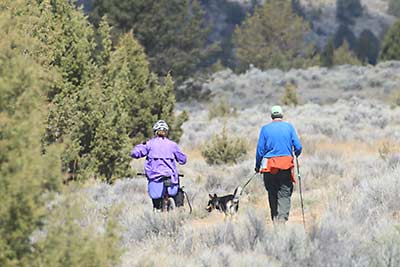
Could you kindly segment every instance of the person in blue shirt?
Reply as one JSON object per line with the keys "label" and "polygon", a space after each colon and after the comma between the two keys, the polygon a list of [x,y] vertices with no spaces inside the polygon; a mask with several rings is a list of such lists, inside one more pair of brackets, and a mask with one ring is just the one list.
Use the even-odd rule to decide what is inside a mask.
{"label": "person in blue shirt", "polygon": [[281,106],[272,106],[271,113],[272,122],[265,125],[261,129],[258,141],[256,153],[256,160],[255,171],[263,173],[264,183],[266,189],[268,193],[268,197],[272,221],[285,222],[288,220],[290,208],[290,199],[293,191],[294,175],[294,164],[293,155],[298,156],[301,154],[302,146],[294,127],[290,123],[283,121],[283,114]]}

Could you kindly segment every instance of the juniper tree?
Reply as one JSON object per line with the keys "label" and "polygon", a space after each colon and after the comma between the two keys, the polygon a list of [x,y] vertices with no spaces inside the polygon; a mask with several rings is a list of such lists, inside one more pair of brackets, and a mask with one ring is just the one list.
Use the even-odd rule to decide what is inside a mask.
{"label": "juniper tree", "polygon": [[45,213],[44,207],[50,196],[52,191],[58,190],[61,173],[59,167],[59,149],[53,146],[49,147],[48,154],[41,155],[40,139],[44,128],[43,122],[46,114],[45,101],[44,97],[46,88],[50,88],[49,78],[53,73],[36,62],[31,55],[40,43],[29,35],[31,29],[29,23],[34,20],[30,13],[34,11],[35,6],[27,6],[24,1],[3,1],[0,6],[0,67],[0,200],[2,204],[0,208],[0,265],[5,267],[12,266],[30,266],[31,261],[34,257],[31,238],[32,233],[41,226]]}
{"label": "juniper tree", "polygon": [[239,70],[246,70],[250,64],[262,69],[274,68],[287,69],[294,67],[301,67],[311,65],[311,59],[310,46],[305,43],[305,35],[310,29],[308,24],[300,17],[294,14],[292,10],[291,1],[287,0],[276,0],[267,2],[262,6],[256,8],[254,14],[248,17],[241,26],[236,28],[234,36],[234,41],[237,52],[237,57],[240,63]]}
{"label": "juniper tree", "polygon": [[345,23],[353,23],[353,18],[361,16],[363,12],[363,9],[360,0],[337,0],[336,3],[336,15],[337,19],[338,19]]}
{"label": "juniper tree", "polygon": [[203,67],[205,63],[204,59],[209,57],[214,54],[217,50],[215,46],[207,47],[207,37],[209,32],[209,28],[205,27],[204,12],[197,0],[193,1],[187,0],[134,0],[96,0],[93,4],[94,10],[91,15],[93,21],[98,21],[101,16],[106,15],[117,33],[125,33],[132,30],[135,37],[140,43],[144,47],[152,68],[159,76],[166,76],[169,72],[177,81],[182,81],[190,76],[199,69]]}
{"label": "juniper tree", "polygon": [[324,48],[321,54],[320,61],[321,66],[326,67],[332,67],[333,65],[333,60],[335,47],[334,46],[333,40],[329,40],[325,47]]}
{"label": "juniper tree", "polygon": [[337,48],[334,52],[333,64],[336,65],[342,65],[346,64],[353,65],[362,65],[362,63],[351,51],[348,43],[345,41],[341,47]]}
{"label": "juniper tree", "polygon": [[150,71],[148,62],[142,46],[133,38],[132,33],[122,35],[115,50],[110,53],[109,60],[104,77],[102,79],[102,92],[99,98],[98,112],[99,118],[93,141],[93,147],[90,153],[92,158],[91,165],[96,173],[104,176],[108,181],[116,177],[123,177],[129,175],[129,152],[133,144],[144,141],[152,136],[152,125],[159,119],[167,120],[171,126],[172,138],[179,139],[181,133],[180,127],[184,120],[182,116],[175,119],[174,112],[175,99],[173,93],[173,83],[170,76],[165,77],[161,84],[158,77]]}
{"label": "juniper tree", "polygon": [[400,60],[400,21],[398,21],[394,24],[393,24],[386,34],[382,45],[381,54],[381,56],[380,54],[381,60],[387,61],[385,60]]}
{"label": "juniper tree", "polygon": [[[2,37],[0,43],[0,198],[0,265],[5,267],[18,266],[75,266],[61,263],[75,258],[78,266],[85,261],[98,266],[108,266],[115,265],[117,255],[112,230],[107,228],[105,236],[96,237],[76,224],[73,230],[76,235],[71,235],[69,224],[73,224],[78,217],[72,216],[68,217],[69,222],[61,221],[49,226],[49,204],[55,193],[61,192],[60,182],[62,177],[60,157],[63,153],[62,144],[51,144],[46,147],[46,153],[43,154],[41,139],[45,130],[45,121],[48,111],[47,93],[59,85],[62,69],[48,65],[54,59],[51,54],[42,53],[48,49],[49,43],[43,42],[44,38],[38,38],[38,34],[44,34],[41,12],[36,2],[19,0],[15,1],[1,1],[0,6],[0,33]],[[43,261],[49,252],[65,253],[64,259],[56,258],[51,262]],[[44,240],[38,241],[38,233],[44,233]],[[58,204],[54,201],[51,205],[52,209]],[[59,212],[64,212],[63,207],[58,207]],[[56,229],[53,237],[51,229]],[[63,242],[59,242],[63,237],[67,237]],[[75,244],[74,250],[70,245]],[[68,244],[64,248],[61,244]],[[48,249],[41,250],[42,246]]]}
{"label": "juniper tree", "polygon": [[357,57],[363,62],[374,65],[376,64],[380,49],[380,43],[377,37],[369,30],[364,30],[360,35],[357,42],[356,51]]}
{"label": "juniper tree", "polygon": [[353,32],[352,32],[348,26],[344,24],[340,24],[340,25],[335,33],[334,38],[334,42],[335,48],[337,48],[341,47],[344,43],[345,42],[347,42],[350,48],[350,49],[354,49],[357,43],[357,39]]}

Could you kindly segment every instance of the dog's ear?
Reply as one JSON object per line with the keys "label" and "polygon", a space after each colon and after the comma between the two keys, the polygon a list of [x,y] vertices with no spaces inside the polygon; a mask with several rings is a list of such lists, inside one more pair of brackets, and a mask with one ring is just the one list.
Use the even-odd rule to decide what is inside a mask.
{"label": "dog's ear", "polygon": [[214,198],[217,198],[217,194],[215,192],[214,194]]}
{"label": "dog's ear", "polygon": [[210,193],[209,195],[209,198],[212,199],[213,199],[213,197]]}

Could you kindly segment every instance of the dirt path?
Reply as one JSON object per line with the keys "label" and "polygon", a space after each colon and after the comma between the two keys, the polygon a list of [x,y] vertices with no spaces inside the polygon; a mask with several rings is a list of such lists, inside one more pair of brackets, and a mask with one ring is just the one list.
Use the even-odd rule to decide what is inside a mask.
{"label": "dirt path", "polygon": [[[265,216],[265,223],[268,227],[274,225],[270,219],[269,208],[266,203],[243,203],[236,218],[234,218],[233,221],[241,220],[245,220],[246,216],[246,209],[251,209],[261,216]],[[228,221],[233,219],[226,218],[224,214],[217,211],[213,211],[204,218],[196,218],[191,221],[191,226],[196,229],[206,228],[215,226],[220,224],[224,224],[227,220]],[[306,228],[307,229],[320,220],[323,213],[323,205],[319,204],[307,208],[305,212],[305,216]],[[289,220],[287,223],[289,225],[302,225],[303,221],[302,212],[300,207],[296,207],[291,209]]]}

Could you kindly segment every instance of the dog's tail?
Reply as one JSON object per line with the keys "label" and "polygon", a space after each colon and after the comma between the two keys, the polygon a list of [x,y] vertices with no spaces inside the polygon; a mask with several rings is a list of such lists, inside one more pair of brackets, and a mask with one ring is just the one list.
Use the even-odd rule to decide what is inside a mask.
{"label": "dog's tail", "polygon": [[239,199],[241,195],[242,191],[242,187],[239,186],[235,189],[234,194],[233,202],[239,202]]}

